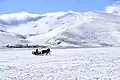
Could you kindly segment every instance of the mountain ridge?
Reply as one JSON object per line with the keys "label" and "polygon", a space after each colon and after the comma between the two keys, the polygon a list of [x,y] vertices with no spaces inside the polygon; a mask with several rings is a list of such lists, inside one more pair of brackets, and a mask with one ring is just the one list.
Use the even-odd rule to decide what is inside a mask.
{"label": "mountain ridge", "polygon": [[[27,23],[26,21],[27,20],[25,16],[25,21],[26,23],[21,23],[18,25],[4,25],[0,23],[1,24],[0,27],[5,26],[7,27],[3,30],[10,33],[18,34],[22,36],[22,39],[24,36],[23,43],[24,45],[24,41],[25,39],[25,44],[34,44],[45,45],[49,45],[53,47],[93,47],[112,46],[120,46],[120,24],[120,16],[112,13],[109,13],[101,11],[91,11],[83,13],[70,11],[68,12],[60,12],[41,14],[36,14],[33,16],[32,17],[33,18],[32,21],[30,19]],[[36,21],[36,17],[40,17],[37,19]],[[1,37],[1,40],[5,40],[4,38],[2,39]],[[26,14],[33,15],[29,13],[28,13]],[[11,43],[5,43],[8,44],[13,44]],[[19,44],[19,40],[18,43],[16,44]],[[0,20],[2,19],[1,17]],[[29,17],[31,18],[31,16]],[[42,19],[41,17],[42,15]],[[0,29],[2,30],[4,29]],[[30,43],[27,43],[28,42]],[[1,44],[2,46],[2,43]]]}

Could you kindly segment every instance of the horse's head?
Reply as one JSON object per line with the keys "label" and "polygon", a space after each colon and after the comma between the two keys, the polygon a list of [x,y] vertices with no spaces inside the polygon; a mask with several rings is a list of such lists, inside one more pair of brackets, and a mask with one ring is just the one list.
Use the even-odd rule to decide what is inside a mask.
{"label": "horse's head", "polygon": [[46,50],[50,52],[50,48],[49,48]]}

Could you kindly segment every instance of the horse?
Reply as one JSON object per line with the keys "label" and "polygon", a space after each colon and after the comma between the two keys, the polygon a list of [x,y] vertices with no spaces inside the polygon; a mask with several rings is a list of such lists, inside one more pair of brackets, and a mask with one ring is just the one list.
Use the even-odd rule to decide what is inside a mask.
{"label": "horse", "polygon": [[51,52],[49,47],[48,49],[44,50],[41,51],[41,54],[46,54],[47,57],[48,53],[50,54],[48,55],[52,55],[49,53]]}

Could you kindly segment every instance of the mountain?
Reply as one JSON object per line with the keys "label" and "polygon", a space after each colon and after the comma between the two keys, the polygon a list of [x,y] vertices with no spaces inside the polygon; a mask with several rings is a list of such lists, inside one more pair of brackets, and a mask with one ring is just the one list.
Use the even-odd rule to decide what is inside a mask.
{"label": "mountain", "polygon": [[94,47],[113,46],[120,46],[120,16],[113,13],[111,13],[100,11],[92,11],[83,13],[70,11],[68,12],[60,12],[41,14],[31,14],[26,12],[11,14],[6,14],[0,15],[0,31],[1,29],[0,36],[0,43],[1,45],[10,44],[31,44],[48,45],[54,47]]}
{"label": "mountain", "polygon": [[25,44],[29,43],[26,39],[25,41],[25,37],[19,34],[14,33],[10,33],[3,30],[0,30],[0,48],[1,46],[12,45],[20,44],[24,44],[27,43]]}

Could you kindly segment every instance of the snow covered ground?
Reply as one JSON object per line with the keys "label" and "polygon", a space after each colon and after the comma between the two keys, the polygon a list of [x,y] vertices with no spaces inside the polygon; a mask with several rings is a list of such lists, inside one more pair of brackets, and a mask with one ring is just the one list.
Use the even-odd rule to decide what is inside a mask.
{"label": "snow covered ground", "polygon": [[0,49],[0,80],[120,80],[120,47],[115,47],[111,48],[110,47],[106,48],[83,48],[65,49],[52,49],[51,56],[36,56],[31,54],[31,51],[35,50],[33,49]]}

